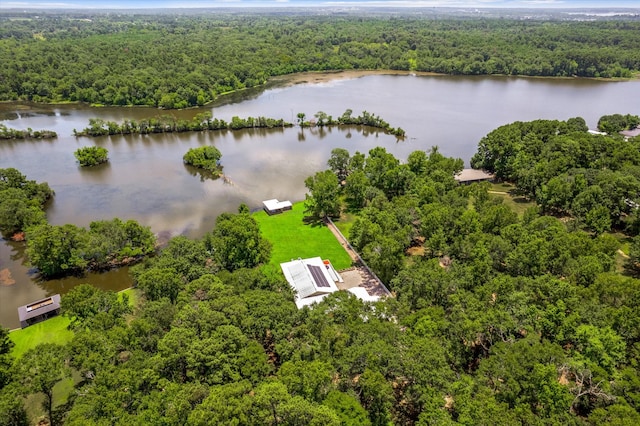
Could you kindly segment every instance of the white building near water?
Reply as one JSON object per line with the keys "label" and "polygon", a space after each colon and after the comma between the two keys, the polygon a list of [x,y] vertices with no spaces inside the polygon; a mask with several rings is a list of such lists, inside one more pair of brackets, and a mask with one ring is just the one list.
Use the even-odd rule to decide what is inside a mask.
{"label": "white building near water", "polygon": [[263,201],[264,210],[270,215],[281,213],[288,210],[292,210],[292,203],[289,201],[279,201],[276,199],[272,199]]}
{"label": "white building near water", "polygon": [[343,281],[339,274],[335,270],[329,261],[324,261],[319,257],[293,260],[292,261],[279,264],[288,282],[295,292],[295,302],[298,309],[319,302],[328,295],[339,290],[336,283]]}
{"label": "white building near water", "polygon": [[[298,259],[279,264],[289,284],[295,292],[295,302],[298,309],[320,302],[328,295],[339,290],[338,285],[342,287],[346,284],[342,277],[334,268],[330,261],[321,259],[320,257]],[[346,290],[365,302],[375,302],[380,300],[380,296],[370,294],[365,287],[354,287],[346,288]]]}

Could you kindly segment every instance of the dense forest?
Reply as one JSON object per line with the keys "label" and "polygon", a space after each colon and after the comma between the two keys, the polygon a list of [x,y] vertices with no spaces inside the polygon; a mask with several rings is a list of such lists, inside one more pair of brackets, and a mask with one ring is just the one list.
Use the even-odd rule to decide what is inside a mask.
{"label": "dense forest", "polygon": [[206,104],[222,93],[260,85],[273,76],[306,71],[347,70],[400,70],[472,75],[493,74],[536,76],[631,77],[640,70],[640,22],[632,20],[597,20],[592,22],[504,18],[455,19],[447,16],[398,16],[393,14],[372,16],[340,14],[264,14],[138,15],[86,13],[81,15],[32,14],[0,15],[0,56],[3,60],[0,76],[0,100],[26,100],[40,102],[76,101],[108,105],[144,105],[170,109]]}
{"label": "dense forest", "polygon": [[[272,249],[246,205],[218,217],[215,228],[201,239],[173,238],[163,250],[133,268],[132,275],[142,296],[133,310],[124,298],[86,286],[78,286],[63,297],[63,313],[70,318],[73,336],[68,344],[43,344],[25,353],[18,361],[11,358],[11,341],[0,332],[0,425],[26,424],[22,395],[41,391],[49,419],[69,425],[119,425],[142,424],[189,425],[226,424],[249,425],[514,425],[635,425],[640,423],[640,281],[635,276],[640,247],[635,224],[636,207],[625,199],[637,200],[638,190],[613,192],[623,180],[633,182],[638,138],[625,140],[617,135],[591,135],[580,117],[565,121],[545,120],[503,126],[482,139],[474,162],[505,177],[511,171],[518,190],[533,199],[556,179],[572,183],[582,180],[566,210],[552,209],[542,202],[518,213],[496,196],[488,183],[461,185],[453,178],[463,167],[462,160],[443,156],[437,149],[415,152],[400,160],[379,146],[364,154],[335,148],[328,161],[328,169],[307,178],[306,211],[311,219],[354,217],[348,239],[396,296],[376,303],[365,303],[346,292],[334,293],[312,308],[296,309],[288,283],[268,262]],[[609,233],[607,227],[595,229],[581,214],[583,191],[596,192],[599,185],[604,198],[585,212],[605,207],[609,225],[628,233]],[[74,373],[77,383],[64,404],[54,401],[53,385]],[[519,167],[509,167],[512,156],[523,156],[521,170],[527,176],[538,170],[537,179],[520,181]],[[498,155],[496,140],[503,140],[510,149]],[[599,173],[620,174],[619,179],[610,182]],[[630,257],[618,251],[628,244]]]}
{"label": "dense forest", "polygon": [[[601,128],[615,127],[612,135],[595,135],[588,132],[585,122],[580,118],[571,119],[565,122],[552,120],[539,120],[531,122],[517,122],[503,126],[491,132],[480,141],[479,149],[471,161],[472,166],[492,171],[499,178],[515,183],[519,192],[535,200],[544,212],[559,215],[570,215],[580,224],[597,233],[615,229],[625,230],[632,235],[638,234],[640,226],[637,210],[640,200],[640,137],[627,139],[616,132],[628,128],[627,120],[634,129],[640,119],[636,116],[611,115],[602,117],[599,121]],[[620,117],[623,124],[614,126],[614,117]]]}

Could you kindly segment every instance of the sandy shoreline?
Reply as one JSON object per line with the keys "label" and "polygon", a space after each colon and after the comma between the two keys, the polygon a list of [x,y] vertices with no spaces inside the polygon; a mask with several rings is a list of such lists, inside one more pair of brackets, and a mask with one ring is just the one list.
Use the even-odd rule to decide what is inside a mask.
{"label": "sandy shoreline", "polygon": [[[451,74],[418,71],[396,70],[343,70],[341,71],[316,71],[296,73],[270,77],[266,84],[219,94],[217,99],[210,102],[204,106],[213,105],[226,96],[253,89],[264,90],[274,86],[287,87],[302,84],[314,84],[339,80],[354,79],[374,75],[426,76],[455,76]],[[568,76],[564,77],[554,76],[536,76],[492,74],[478,75],[473,77],[504,77],[546,79],[582,79],[614,82],[640,80],[640,71],[630,78],[604,78]],[[52,106],[63,105],[83,105],[83,102],[73,101],[42,103],[36,103],[29,101],[7,101],[0,101],[0,107],[13,110],[18,109],[28,110],[35,105],[48,105]],[[152,106],[132,105],[117,106],[111,105],[90,105],[90,107],[145,108],[163,110]],[[201,107],[192,106],[184,109],[192,109]],[[455,77],[464,77],[469,75],[460,74]]]}
{"label": "sandy shoreline", "polygon": [[282,84],[286,86],[309,83],[319,83],[337,80],[342,80],[353,79],[373,75],[411,75],[426,76],[445,75],[431,72],[414,72],[402,70],[347,70],[345,71],[333,71],[311,72],[307,72],[277,76],[270,78],[269,82]]}
{"label": "sandy shoreline", "polygon": [[[305,72],[271,77],[268,82],[284,86],[290,86],[300,84],[313,83],[311,84],[340,80],[353,79],[372,75],[437,76],[452,76],[448,74],[429,72],[398,70],[346,70],[342,71],[329,71]],[[640,80],[640,72],[629,78],[604,78],[568,76],[564,77],[556,76],[534,76],[516,75],[510,76],[495,74],[497,75],[482,75],[476,77],[492,77],[499,76],[542,79],[585,79],[607,81],[625,81]],[[468,76],[460,74],[456,76]]]}

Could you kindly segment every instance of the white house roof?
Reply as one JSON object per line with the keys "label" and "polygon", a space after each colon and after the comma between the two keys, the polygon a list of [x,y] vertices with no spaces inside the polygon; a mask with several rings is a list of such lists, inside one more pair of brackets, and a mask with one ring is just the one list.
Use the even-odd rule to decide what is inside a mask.
{"label": "white house roof", "polygon": [[296,293],[295,300],[296,304],[299,308],[319,301],[327,295],[339,290],[336,285],[336,281],[332,275],[335,274],[341,280],[338,274],[334,271],[331,273],[328,267],[320,257],[293,260],[280,265],[285,277]]}
{"label": "white house roof", "polygon": [[271,200],[267,200],[263,201],[263,205],[270,211],[278,210],[283,208],[292,207],[292,203],[289,201],[279,201],[276,199],[269,199]]}

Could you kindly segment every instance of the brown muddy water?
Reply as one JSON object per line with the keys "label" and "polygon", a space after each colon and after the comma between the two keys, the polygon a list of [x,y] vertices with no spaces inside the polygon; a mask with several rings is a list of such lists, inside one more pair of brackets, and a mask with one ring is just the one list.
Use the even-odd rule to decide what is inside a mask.
{"label": "brown muddy water", "polygon": [[[442,153],[469,161],[481,137],[500,125],[541,118],[560,119],[581,116],[594,129],[600,116],[613,113],[640,114],[640,81],[608,82],[592,80],[390,75],[369,75],[358,78],[336,79],[315,83],[275,86],[239,93],[203,108],[179,111],[161,111],[143,108],[94,108],[84,105],[60,105],[0,104],[0,123],[12,128],[48,129],[58,132],[57,140],[0,142],[0,168],[15,167],[30,179],[47,182],[57,194],[47,210],[48,220],[54,224],[71,223],[86,227],[92,220],[117,218],[138,220],[165,238],[181,234],[197,238],[210,231],[219,213],[236,210],[242,202],[258,209],[262,200],[276,198],[296,201],[304,199],[306,177],[325,168],[332,149],[338,147],[365,152],[376,146],[382,146],[402,160],[413,150],[427,150],[436,144]],[[185,119],[204,111],[212,111],[214,116],[228,120],[233,116],[263,116],[294,121],[297,113],[304,112],[309,119],[320,110],[337,118],[349,107],[357,115],[364,110],[378,115],[394,126],[404,128],[408,136],[403,142],[390,135],[364,128],[298,129],[255,130],[75,138],[72,130],[87,127],[89,118],[97,117],[108,120],[140,119],[166,113]],[[105,273],[46,281],[38,281],[36,271],[30,270],[23,254],[23,244],[3,241],[0,245],[0,276],[10,278],[0,285],[0,325],[13,328],[18,326],[17,307],[50,294],[65,292],[77,284],[87,282],[105,289],[120,290],[132,285],[126,268]],[[202,180],[199,175],[182,163],[182,157],[188,148],[213,144],[223,153],[222,162],[227,180]],[[95,144],[109,149],[110,163],[96,168],[81,170],[72,154],[77,148]]]}

